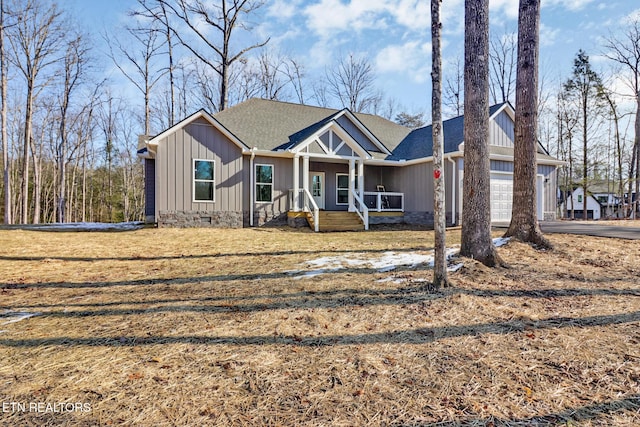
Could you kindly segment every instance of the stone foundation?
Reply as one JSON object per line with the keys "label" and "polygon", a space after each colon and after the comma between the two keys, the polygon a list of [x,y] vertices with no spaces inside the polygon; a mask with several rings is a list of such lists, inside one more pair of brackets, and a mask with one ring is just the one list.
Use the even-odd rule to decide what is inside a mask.
{"label": "stone foundation", "polygon": [[160,211],[158,218],[158,227],[186,228],[197,227],[228,228],[243,228],[243,212],[222,212],[200,211]]}

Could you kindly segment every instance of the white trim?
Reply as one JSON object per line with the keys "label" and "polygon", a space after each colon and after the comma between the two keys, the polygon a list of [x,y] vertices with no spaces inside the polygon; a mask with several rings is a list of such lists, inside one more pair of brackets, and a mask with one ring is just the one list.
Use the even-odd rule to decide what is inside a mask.
{"label": "white trim", "polygon": [[[257,188],[258,185],[271,185],[271,199],[268,201],[257,201],[257,193],[254,189],[254,194],[255,198],[254,203],[273,203],[274,195],[274,169],[275,169],[273,164],[255,163],[254,166],[254,186]],[[257,181],[257,169],[259,166],[264,167],[271,167],[271,183],[265,183]]]}
{"label": "white trim", "polygon": [[[319,209],[326,209],[326,175],[325,171],[310,171],[307,179],[310,185],[310,191],[312,199]],[[313,182],[311,178],[315,176],[320,177],[320,196],[316,197],[314,193]]]}
{"label": "white trim", "polygon": [[192,123],[194,121],[200,118],[204,118],[214,127],[241,149],[243,153],[248,154],[250,151],[248,146],[247,146],[212,116],[204,110],[200,110],[173,126],[146,142],[146,146],[157,146],[160,140]]}
{"label": "white trim", "polygon": [[[336,200],[335,204],[338,206],[348,206],[349,204],[348,200],[349,186],[349,173],[340,172],[336,172],[335,177],[336,175]],[[339,190],[346,191],[347,193],[347,201],[343,203],[339,202],[338,192]],[[339,181],[338,177],[341,176],[346,176],[347,178],[347,187],[339,187]]]}
{"label": "white trim", "polygon": [[515,112],[508,102],[505,102],[496,112],[489,117],[490,120],[494,120],[501,112],[505,111],[507,115],[511,118],[511,120],[515,122]]}
{"label": "white trim", "polygon": [[[250,190],[249,188],[250,196],[250,226],[253,227],[254,225],[254,213],[255,209],[254,196],[255,191],[254,182],[255,178],[253,174],[254,173],[250,173]],[[252,150],[250,160],[250,171],[254,171],[255,150],[255,146]]]}
{"label": "white trim", "polygon": [[293,211],[296,212],[300,211],[299,194],[300,196],[300,156],[295,156],[293,160],[293,179],[294,193],[293,202],[294,206],[293,207]]}
{"label": "white trim", "polygon": [[344,109],[334,116],[334,120],[335,120],[343,115],[347,115],[349,118],[359,129],[361,131],[384,153],[388,155],[392,154],[376,136],[371,132],[368,129],[350,110]]}
{"label": "white trim", "polygon": [[[192,158],[192,172],[191,176],[192,188],[192,203],[215,203],[216,183],[216,163],[214,159],[210,159]],[[196,174],[196,162],[207,162],[213,164],[213,180],[196,179],[195,172]],[[207,199],[205,200],[196,199],[196,182],[204,182],[213,184],[213,189],[212,200]]]}
{"label": "white trim", "polygon": [[[359,143],[334,120],[331,120],[312,135],[296,145],[290,152],[295,153],[300,153],[304,152],[314,156],[324,156],[321,154],[312,153],[308,152],[308,147],[314,142],[319,142],[324,151],[329,149],[320,141],[320,136],[328,132],[333,132],[355,152],[362,158],[370,159],[373,157]],[[345,158],[345,156],[341,156],[329,151],[326,156],[334,158]]]}

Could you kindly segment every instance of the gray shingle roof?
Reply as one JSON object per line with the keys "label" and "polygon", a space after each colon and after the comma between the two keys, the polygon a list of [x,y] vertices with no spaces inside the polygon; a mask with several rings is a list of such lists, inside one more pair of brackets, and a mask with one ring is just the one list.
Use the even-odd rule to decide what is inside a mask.
{"label": "gray shingle roof", "polygon": [[[294,146],[308,137],[336,116],[340,110],[275,101],[260,99],[252,99],[213,115],[218,121],[248,146],[266,150],[286,149]],[[358,120],[386,146],[389,150],[393,150],[404,137],[409,133],[410,129],[380,117],[374,115],[354,113]]]}
{"label": "gray shingle roof", "polygon": [[[340,110],[275,101],[260,99],[251,99],[214,115],[219,122],[249,147],[254,147],[264,150],[290,149],[310,136],[339,114]],[[433,156],[432,125],[413,130],[375,115],[354,113],[358,120],[374,135],[379,139],[392,154],[388,156],[374,153],[374,158],[385,158],[389,160],[413,160]],[[456,152],[460,144],[464,142],[464,115],[443,121],[444,139],[444,153]],[[507,148],[492,147],[492,154],[513,155],[513,149]],[[489,114],[493,115],[502,108],[504,104],[498,104],[490,107]],[[538,153],[540,159],[554,159],[544,153]]]}

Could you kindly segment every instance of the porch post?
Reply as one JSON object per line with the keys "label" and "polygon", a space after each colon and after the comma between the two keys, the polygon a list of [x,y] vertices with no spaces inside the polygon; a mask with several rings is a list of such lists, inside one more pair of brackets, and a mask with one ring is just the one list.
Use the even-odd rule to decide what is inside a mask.
{"label": "porch post", "polygon": [[293,203],[294,205],[292,210],[295,212],[299,212],[300,208],[299,197],[300,181],[299,183],[300,176],[299,163],[300,165],[299,159],[299,155],[295,155],[293,159]]}
{"label": "porch post", "polygon": [[303,179],[302,186],[303,190],[305,190],[305,193],[309,191],[309,157],[304,155],[303,160],[303,168],[302,181]]}
{"label": "porch post", "polygon": [[355,192],[355,159],[351,158],[349,161],[349,188],[348,197],[349,211],[353,212],[355,209],[353,193]]}
{"label": "porch post", "polygon": [[358,163],[358,191],[360,199],[364,202],[364,160],[360,159]]}

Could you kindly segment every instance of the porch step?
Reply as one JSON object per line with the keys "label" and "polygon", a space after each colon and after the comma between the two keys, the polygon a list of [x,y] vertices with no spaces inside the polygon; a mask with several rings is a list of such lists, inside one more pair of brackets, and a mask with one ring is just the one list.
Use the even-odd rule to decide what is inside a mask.
{"label": "porch step", "polygon": [[[340,231],[360,231],[364,230],[364,225],[357,213],[344,211],[320,211],[319,231],[323,232]],[[314,221],[312,213],[307,213],[307,220],[311,228],[314,229]]]}

